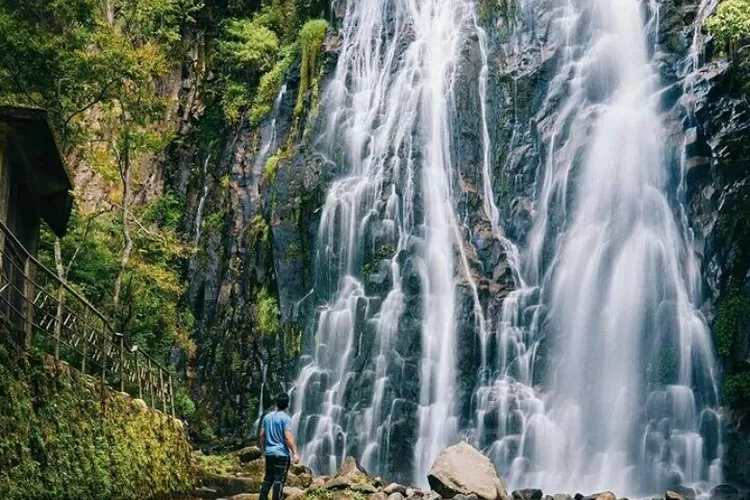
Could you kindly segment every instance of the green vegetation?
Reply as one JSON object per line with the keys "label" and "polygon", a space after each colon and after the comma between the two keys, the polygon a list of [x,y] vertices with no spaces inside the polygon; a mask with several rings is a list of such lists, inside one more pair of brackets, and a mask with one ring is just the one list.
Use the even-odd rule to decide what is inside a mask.
{"label": "green vegetation", "polygon": [[257,294],[257,330],[261,335],[268,336],[272,336],[277,334],[281,331],[280,316],[280,312],[277,300],[269,295],[267,290],[264,288]]}
{"label": "green vegetation", "polygon": [[733,408],[747,408],[747,405],[750,404],[750,372],[743,372],[734,374],[727,376],[724,382],[723,395],[726,402]]}
{"label": "green vegetation", "polygon": [[721,301],[719,305],[714,327],[715,339],[717,350],[720,356],[725,357],[730,355],[740,327],[740,323],[743,318],[750,318],[750,298],[737,287],[733,287]]}
{"label": "green vegetation", "polygon": [[266,183],[273,183],[276,177],[278,169],[280,159],[278,155],[271,155],[267,160],[264,167],[264,179]]}
{"label": "green vegetation", "polygon": [[0,365],[0,487],[7,500],[75,498],[86,500],[105,498],[128,500],[165,498],[191,491],[192,471],[190,460],[190,449],[181,426],[169,417],[152,411],[137,402],[109,392],[102,403],[100,386],[93,379],[43,366],[41,358],[33,357],[29,368],[16,365],[4,355]]}
{"label": "green vegetation", "polygon": [[237,457],[232,455],[201,455],[197,457],[197,464],[198,468],[210,474],[221,475],[228,475],[241,469],[241,466]]}
{"label": "green vegetation", "polygon": [[715,37],[719,47],[726,52],[733,56],[741,45],[742,43],[747,41],[750,36],[750,0],[723,0],[719,5],[715,14],[708,19],[705,24],[706,29]]}
{"label": "green vegetation", "polygon": [[[271,111],[276,97],[295,65],[305,65],[302,99],[317,100],[322,62],[319,56],[327,26],[323,20],[306,24],[309,19],[326,15],[324,0],[271,0],[260,2],[185,0],[0,0],[0,104],[28,105],[46,108],[72,173],[80,179],[68,237],[58,241],[47,229],[41,233],[40,260],[98,307],[125,336],[182,376],[186,374],[195,382],[180,381],[175,385],[177,412],[190,418],[190,429],[196,438],[211,440],[218,434],[240,433],[248,412],[257,410],[257,388],[247,378],[258,371],[260,353],[274,353],[268,362],[289,365],[282,352],[287,344],[299,353],[301,330],[281,323],[271,252],[271,217],[257,213],[241,236],[233,234],[236,207],[232,189],[235,179],[222,155],[228,150],[226,140],[243,126],[251,148],[257,145],[257,127]],[[201,302],[188,279],[196,274],[217,283],[229,297]],[[196,190],[204,186],[203,176],[210,176],[199,243],[195,245]],[[268,159],[264,177],[269,184],[275,180],[280,158],[290,150],[287,144],[279,154]],[[215,257],[222,269],[202,272]],[[227,239],[237,237],[244,240],[228,251]],[[251,269],[254,264],[265,270],[256,277]],[[181,86],[188,74],[191,90]],[[298,130],[301,117],[292,125]]]}
{"label": "green vegetation", "polygon": [[[318,98],[320,77],[319,79],[318,55],[322,46],[328,26],[327,20],[312,20],[305,23],[300,32],[301,60],[301,81],[295,110],[295,114],[298,115],[303,111],[305,95],[310,91],[313,103]],[[311,104],[311,108],[316,108],[315,104]]]}

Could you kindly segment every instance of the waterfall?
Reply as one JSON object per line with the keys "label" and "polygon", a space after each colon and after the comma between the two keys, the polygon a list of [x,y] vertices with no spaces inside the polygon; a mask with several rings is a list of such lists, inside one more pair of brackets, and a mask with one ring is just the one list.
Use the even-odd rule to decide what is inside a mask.
{"label": "waterfall", "polygon": [[[303,459],[317,472],[332,473],[347,454],[356,454],[372,473],[389,473],[424,484],[428,467],[443,447],[457,440],[455,346],[456,314],[456,273],[474,293],[475,309],[481,312],[454,211],[452,197],[455,174],[451,157],[452,93],[461,47],[474,31],[474,3],[464,0],[374,0],[348,3],[342,33],[343,40],[337,68],[321,103],[327,114],[327,128],[318,146],[343,174],[330,188],[322,213],[316,253],[316,293],[322,302],[316,325],[315,349],[304,362],[296,386],[294,425],[303,444]],[[404,411],[416,432],[395,435]],[[417,335],[418,352],[403,346],[404,330]],[[390,456],[395,445],[411,449],[412,459]],[[383,293],[371,293],[372,283],[385,285]]]}
{"label": "waterfall", "polygon": [[[658,493],[675,484],[712,485],[720,481],[720,439],[715,365],[708,326],[700,311],[700,271],[685,210],[686,163],[669,159],[655,54],[659,49],[659,0],[556,0],[554,30],[559,30],[555,69],[535,120],[543,151],[534,187],[532,226],[521,242],[506,237],[493,186],[493,153],[487,97],[490,69],[488,34],[477,23],[476,4],[469,0],[376,0],[347,3],[338,64],[321,100],[323,124],[315,147],[337,175],[326,194],[315,251],[315,287],[309,295],[318,305],[312,339],[295,384],[293,425],[300,441],[303,459],[315,472],[332,474],[348,454],[358,457],[369,473],[421,484],[439,450],[460,439],[470,439],[491,457],[510,487],[541,487],[548,491],[590,492],[606,489],[633,496]],[[481,66],[476,85],[482,211],[513,270],[516,289],[504,298],[499,313],[484,313],[465,245],[469,244],[455,216],[457,173],[453,163],[454,89],[464,48],[478,45]],[[458,380],[458,314],[473,300],[473,321],[480,349],[474,394],[464,394]],[[695,41],[682,83],[689,93],[701,40]],[[510,34],[510,51],[522,45],[523,34]],[[716,2],[703,0],[700,16],[705,16]],[[508,155],[522,136],[514,127]]]}
{"label": "waterfall", "polygon": [[[520,261],[521,286],[505,300],[498,327],[494,378],[476,390],[477,437],[513,487],[533,486],[556,491],[595,491],[607,489],[630,495],[656,493],[676,484],[715,484],[718,480],[720,447],[715,365],[707,322],[699,310],[699,269],[691,247],[692,239],[680,207],[684,168],[674,173],[664,150],[666,138],[660,116],[658,78],[651,61],[657,41],[659,4],[651,1],[647,20],[638,0],[589,0],[562,6],[563,58],[542,108],[547,116],[539,125],[548,144],[535,202],[534,224]],[[543,367],[536,364],[539,346],[549,351]],[[536,375],[543,380],[545,395],[532,389]]]}

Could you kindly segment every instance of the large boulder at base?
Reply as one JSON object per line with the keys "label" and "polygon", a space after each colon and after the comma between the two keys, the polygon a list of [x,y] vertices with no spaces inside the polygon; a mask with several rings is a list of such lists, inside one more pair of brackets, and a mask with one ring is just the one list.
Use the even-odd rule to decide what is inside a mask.
{"label": "large boulder at base", "polygon": [[[326,483],[325,488],[330,490],[332,489],[351,488],[355,485],[372,485],[373,481],[367,474],[365,470],[359,465],[354,457],[347,457],[336,475],[331,480]],[[372,492],[377,491],[374,487]]]}
{"label": "large boulder at base", "polygon": [[585,496],[582,500],[618,500],[615,494],[606,490],[605,492],[600,492]]}
{"label": "large boulder at base", "polygon": [[435,461],[428,475],[428,482],[433,490],[445,498],[453,498],[457,495],[475,494],[479,500],[501,500],[507,493],[493,465],[489,459],[467,443],[462,442],[443,450]]}
{"label": "large boulder at base", "polygon": [[697,496],[696,490],[689,486],[680,484],[670,489],[666,494],[667,495],[674,493],[688,500],[694,500]]}

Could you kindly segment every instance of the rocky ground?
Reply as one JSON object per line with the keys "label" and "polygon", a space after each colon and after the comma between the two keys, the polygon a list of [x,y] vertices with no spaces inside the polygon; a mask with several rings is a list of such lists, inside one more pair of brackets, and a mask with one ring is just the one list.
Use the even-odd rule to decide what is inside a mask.
{"label": "rocky ground", "polygon": [[[493,465],[488,458],[466,443],[459,443],[443,451],[433,465],[428,477],[429,490],[392,483],[387,485],[381,478],[373,478],[351,457],[347,458],[335,476],[316,476],[303,465],[292,465],[284,491],[284,500],[440,500],[444,499],[463,500],[628,500],[608,491],[589,494],[545,494],[541,489],[526,489],[507,492]],[[198,479],[194,500],[257,500],[264,474],[264,461],[261,450],[256,447],[249,447],[226,455],[216,456],[196,455]],[[700,495],[691,487],[679,486],[652,500],[694,500],[699,497],[708,500],[750,500],[750,492],[739,490],[731,485],[723,484],[713,488],[708,495]]]}

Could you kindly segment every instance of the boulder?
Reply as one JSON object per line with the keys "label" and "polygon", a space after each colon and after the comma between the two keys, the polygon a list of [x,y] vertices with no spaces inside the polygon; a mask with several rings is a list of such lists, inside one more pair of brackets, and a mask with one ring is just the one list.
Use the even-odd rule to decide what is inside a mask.
{"label": "boulder", "polygon": [[247,493],[243,493],[230,497],[230,499],[228,500],[256,500],[260,499],[258,494]]}
{"label": "boulder", "polygon": [[391,483],[383,489],[384,493],[389,496],[395,493],[399,493],[402,495],[406,495],[406,487],[402,485],[395,483]]}
{"label": "boulder", "polygon": [[454,497],[453,500],[478,500],[477,496],[473,493],[468,495],[459,494]]}
{"label": "boulder", "polygon": [[536,489],[523,489],[521,490],[516,490],[512,492],[512,496],[514,500],[541,500],[543,496],[542,490]]}
{"label": "boulder", "polygon": [[617,497],[611,492],[608,491],[596,493],[583,497],[583,500],[617,500]]}
{"label": "boulder", "polygon": [[452,498],[460,494],[464,495],[475,494],[479,500],[502,500],[506,495],[506,491],[493,465],[489,459],[467,443],[462,442],[443,450],[435,461],[428,475],[428,481],[432,489],[444,498]]}
{"label": "boulder", "polygon": [[353,491],[362,493],[373,494],[378,492],[378,489],[373,485],[367,482],[360,482],[362,483],[355,482],[348,487]]}
{"label": "boulder", "polygon": [[750,492],[738,490],[737,488],[729,484],[721,484],[716,486],[709,492],[709,500],[750,500]]}
{"label": "boulder", "polygon": [[386,493],[382,492],[376,492],[378,493],[371,494],[368,498],[368,500],[388,500],[388,496]]}
{"label": "boulder", "polygon": [[328,476],[320,476],[318,477],[314,477],[310,486],[314,489],[324,489],[326,484],[332,479]]}
{"label": "boulder", "polygon": [[257,460],[263,457],[263,453],[259,447],[255,446],[250,446],[234,452],[233,451],[232,455],[237,456],[240,462],[244,464]]}
{"label": "boulder", "polygon": [[572,496],[567,494],[557,493],[559,494],[556,494],[552,495],[553,500],[573,500]]}
{"label": "boulder", "polygon": [[665,500],[687,500],[685,497],[674,491],[668,490],[665,495]]}
{"label": "boulder", "polygon": [[300,500],[304,497],[305,493],[301,488],[285,486],[283,489],[283,498],[290,500]]}
{"label": "boulder", "polygon": [[361,485],[366,484],[373,487],[373,491],[367,491],[373,493],[377,490],[372,485],[372,479],[368,476],[366,472],[357,462],[355,458],[351,457],[347,457],[336,475],[325,484],[325,489],[333,489],[350,488],[354,485]]}
{"label": "boulder", "polygon": [[693,500],[696,498],[697,494],[695,489],[689,486],[681,484],[670,489],[667,493],[668,494],[671,492],[676,494],[688,500]]}
{"label": "boulder", "polygon": [[405,496],[401,493],[399,492],[395,492],[389,495],[388,496],[388,500],[405,500]]}

